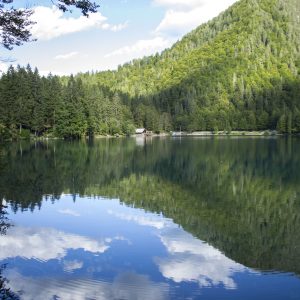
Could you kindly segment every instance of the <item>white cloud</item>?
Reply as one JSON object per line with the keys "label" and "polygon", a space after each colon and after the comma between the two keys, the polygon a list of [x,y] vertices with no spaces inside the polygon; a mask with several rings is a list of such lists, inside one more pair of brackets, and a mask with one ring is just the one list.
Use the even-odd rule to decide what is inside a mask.
{"label": "white cloud", "polygon": [[70,234],[50,228],[28,228],[16,226],[10,229],[6,236],[0,236],[0,246],[1,250],[0,255],[0,261],[8,258],[21,257],[29,259],[35,259],[43,261],[47,261],[51,259],[59,259],[64,257],[68,249],[82,249],[94,253],[104,253],[109,247],[108,243],[88,238],[78,235]]}
{"label": "white cloud", "polygon": [[226,9],[238,0],[193,0],[189,1],[179,0],[154,0],[154,4],[166,6],[168,8],[163,19],[157,27],[155,31],[156,34],[162,35],[162,34],[179,38],[184,34],[190,31],[203,23],[208,21],[213,18]]}
{"label": "white cloud", "polygon": [[67,272],[72,272],[76,270],[81,269],[83,266],[83,262],[75,260],[71,261],[64,261],[63,263],[64,267],[64,271]]}
{"label": "white cloud", "polygon": [[0,61],[0,77],[2,72],[5,73],[7,70],[9,66],[7,63],[3,62]]}
{"label": "white cloud", "polygon": [[172,45],[173,41],[172,40],[161,37],[156,37],[152,39],[142,40],[140,40],[135,43],[134,44],[122,47],[106,55],[105,54],[105,58],[115,57],[119,56],[123,56],[125,61],[133,60],[132,59],[154,54],[158,52],[160,52]]}
{"label": "white cloud", "polygon": [[76,217],[79,217],[80,215],[79,213],[73,210],[69,209],[65,209],[63,210],[58,210],[59,213],[62,214],[68,215]]}
{"label": "white cloud", "polygon": [[145,213],[142,214],[144,215],[134,214],[136,215],[123,213],[114,212],[108,209],[108,213],[120,219],[125,220],[130,222],[134,222],[142,226],[148,226],[153,227],[157,229],[162,229],[169,226],[173,225],[174,226],[171,220],[165,219],[165,218],[153,215],[145,215]]}
{"label": "white cloud", "polygon": [[106,24],[104,29],[108,29],[114,32],[117,32],[122,30],[126,28],[127,28],[128,24],[128,22],[124,22],[126,23],[116,24],[118,25],[112,25]]}
{"label": "white cloud", "polygon": [[194,7],[202,5],[204,5],[202,4],[209,1],[201,0],[163,0],[153,0],[153,2],[155,5],[171,7]]}
{"label": "white cloud", "polygon": [[58,280],[54,279],[26,277],[17,272],[17,270],[10,270],[6,272],[6,276],[9,281],[8,285],[12,291],[21,291],[23,300],[29,300],[33,299],[37,300],[52,299],[76,300],[89,299],[129,299],[127,300],[138,299],[150,300],[154,299],[159,300],[168,299],[169,287],[167,284],[157,283],[152,282],[147,276],[138,274],[131,272],[123,273],[116,277],[112,283],[101,281],[82,279],[73,279],[62,278]]}
{"label": "white cloud", "polygon": [[53,59],[60,60],[64,60],[72,58],[77,56],[78,54],[78,52],[69,52],[71,53],[61,54],[60,54],[54,57],[56,58]]}
{"label": "white cloud", "polygon": [[159,236],[168,251],[170,255],[168,258],[157,258],[155,259],[163,276],[173,280],[176,282],[191,281],[196,281],[201,286],[205,287],[222,284],[228,289],[232,289],[236,288],[236,284],[232,278],[233,273],[245,270],[245,267],[233,261],[228,258],[218,250],[211,246],[195,238],[181,229],[168,229]]}
{"label": "white cloud", "polygon": [[[4,73],[6,73],[8,69],[11,65],[15,68],[17,67],[17,66],[14,61],[13,59],[3,59],[2,61],[0,56],[0,76]],[[2,200],[5,201],[5,199]]]}
{"label": "white cloud", "polygon": [[124,29],[127,25],[127,23],[114,25],[107,23],[107,18],[100,13],[99,12],[92,14],[87,18],[83,16],[77,18],[71,17],[65,17],[61,10],[54,6],[52,8],[41,6],[39,6],[34,9],[34,13],[31,18],[36,24],[32,28],[31,32],[35,38],[43,40],[47,40],[64,35],[77,32],[83,31],[92,28],[96,28],[104,30],[118,31]]}

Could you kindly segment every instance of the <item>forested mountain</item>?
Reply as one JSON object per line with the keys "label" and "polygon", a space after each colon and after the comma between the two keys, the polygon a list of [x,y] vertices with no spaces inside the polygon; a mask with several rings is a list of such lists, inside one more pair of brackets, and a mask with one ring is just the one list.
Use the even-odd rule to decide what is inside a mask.
{"label": "forested mountain", "polygon": [[85,134],[130,133],[134,126],[142,126],[157,132],[181,129],[190,131],[199,130],[254,130],[277,129],[281,132],[300,132],[300,0],[241,0],[213,20],[195,29],[172,47],[160,54],[133,61],[122,66],[116,71],[80,74],[74,77],[62,78],[53,77],[43,78],[29,68],[10,69],[0,80],[0,122],[3,128],[26,128],[38,134],[51,131],[58,136],[79,136]]}
{"label": "forested mountain", "polygon": [[133,113],[137,123],[145,122],[145,111],[148,115],[152,109],[167,114],[166,118],[172,120],[172,125],[177,128],[181,127],[188,130],[207,130],[232,128],[237,129],[257,129],[276,128],[278,121],[280,130],[285,130],[288,123],[293,123],[290,127],[300,129],[299,109],[300,105],[300,79],[299,75],[300,65],[300,2],[296,0],[242,0],[213,20],[199,27],[162,54],[138,60],[119,68],[118,72],[104,72],[95,75],[95,80],[115,91],[120,91],[131,96]]}

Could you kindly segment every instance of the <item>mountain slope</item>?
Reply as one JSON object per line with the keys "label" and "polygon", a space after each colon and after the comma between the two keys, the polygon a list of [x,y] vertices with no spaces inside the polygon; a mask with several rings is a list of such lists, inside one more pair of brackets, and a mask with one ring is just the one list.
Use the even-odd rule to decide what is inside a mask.
{"label": "mountain slope", "polygon": [[[135,119],[138,125],[143,125],[155,130],[163,129],[165,118],[171,127],[191,130],[222,129],[255,129],[278,128],[282,131],[296,130],[300,124],[299,110],[300,106],[299,100],[300,40],[300,3],[296,0],[241,0],[213,20],[197,28],[172,47],[161,54],[134,61],[121,67],[117,71],[101,72],[93,76],[82,76],[88,81],[95,81],[115,92],[122,93],[130,98]],[[154,118],[158,111],[161,118]],[[153,120],[147,120],[149,114]]]}

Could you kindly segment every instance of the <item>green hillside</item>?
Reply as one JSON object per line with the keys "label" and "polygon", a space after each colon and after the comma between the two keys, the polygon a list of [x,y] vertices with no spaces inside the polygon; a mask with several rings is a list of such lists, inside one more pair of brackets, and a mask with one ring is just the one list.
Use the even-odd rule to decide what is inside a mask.
{"label": "green hillside", "polygon": [[83,135],[131,133],[135,127],[145,127],[156,132],[167,131],[179,129],[191,131],[200,130],[253,130],[276,129],[280,132],[287,133],[300,132],[300,2],[296,0],[241,0],[213,20],[199,27],[184,37],[171,48],[160,54],[133,61],[122,66],[116,71],[80,74],[74,76],[61,78],[50,76],[43,78],[29,68],[11,68],[0,78],[0,136],[17,129],[41,135],[47,133],[65,137],[78,137]]}
{"label": "green hillside", "polygon": [[[287,123],[291,112],[294,112],[294,121],[293,127],[299,128],[299,102],[300,90],[299,86],[300,54],[300,19],[300,3],[296,0],[242,0],[237,3],[213,20],[199,27],[186,36],[169,50],[157,55],[134,61],[120,68],[115,72],[103,72],[95,75],[95,80],[114,91],[118,91],[127,95],[131,98],[134,116],[137,122],[146,121],[142,112],[148,110],[142,107],[142,104],[163,113],[170,117],[175,128],[181,127],[190,130],[223,129],[227,127],[238,129],[258,129],[275,128],[280,118],[282,123]],[[282,128],[288,125],[280,124]]]}

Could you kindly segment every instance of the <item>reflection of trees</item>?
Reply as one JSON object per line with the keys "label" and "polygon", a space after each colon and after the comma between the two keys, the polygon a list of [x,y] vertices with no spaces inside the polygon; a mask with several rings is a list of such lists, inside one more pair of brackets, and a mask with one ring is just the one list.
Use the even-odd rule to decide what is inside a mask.
{"label": "reflection of trees", "polygon": [[7,300],[16,300],[20,298],[15,294],[15,293],[11,291],[11,289],[7,287],[7,282],[8,282],[6,278],[4,277],[3,276],[3,272],[6,267],[6,265],[2,265],[1,267],[0,265],[0,299]]}
{"label": "reflection of trees", "polygon": [[299,200],[295,198],[293,190],[280,191],[280,187],[271,190],[267,187],[263,188],[264,182],[260,181],[252,182],[242,182],[238,187],[225,189],[226,183],[212,194],[210,188],[205,186],[210,182],[203,182],[200,187],[202,194],[196,195],[188,190],[172,183],[156,177],[131,175],[132,176],[103,189],[97,192],[114,197],[118,197],[128,205],[159,213],[163,212],[165,216],[170,218],[197,237],[208,242],[238,262],[250,267],[268,270],[275,269],[300,273],[299,250],[300,233]]}
{"label": "reflection of trees", "polygon": [[7,217],[7,212],[5,210],[6,206],[0,204],[0,235],[5,235],[7,231],[7,229],[11,227],[11,223],[10,225],[9,220]]}
{"label": "reflection of trees", "polygon": [[[3,272],[6,267],[6,265],[1,265],[0,268],[0,299],[7,300],[12,300],[19,299],[19,297],[12,292],[7,286],[7,279],[3,276]],[[9,222],[8,218],[6,217],[6,213],[4,209],[5,207],[0,204],[0,234],[2,235],[6,234],[7,230],[11,225]]]}
{"label": "reflection of trees", "polygon": [[113,140],[105,140],[95,146],[83,143],[63,142],[45,144],[43,143],[32,144],[26,143],[21,145],[13,144],[9,149],[5,149],[5,158],[4,167],[0,172],[0,196],[6,199],[17,209],[17,207],[34,209],[35,206],[40,206],[43,195],[53,201],[59,198],[63,192],[67,193],[84,195],[86,187],[91,184],[104,185],[114,178],[118,179],[127,174],[125,166],[130,164],[132,160],[134,143],[128,142],[125,139],[120,142]]}
{"label": "reflection of trees", "polygon": [[72,194],[119,197],[127,204],[155,212],[162,212],[196,236],[210,243],[235,260],[248,266],[269,270],[274,269],[300,273],[300,262],[298,258],[300,254],[300,185],[300,159],[299,150],[300,144],[298,140],[272,139],[228,139],[208,139],[199,141],[187,139],[168,141],[154,139],[143,147],[135,147],[135,141],[130,139],[114,140],[102,140],[91,144],[58,142],[46,144],[15,144],[4,149],[0,174],[0,196],[8,200],[16,209],[40,206],[43,195],[52,200],[58,199],[62,192]]}

